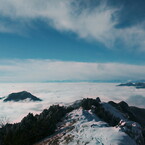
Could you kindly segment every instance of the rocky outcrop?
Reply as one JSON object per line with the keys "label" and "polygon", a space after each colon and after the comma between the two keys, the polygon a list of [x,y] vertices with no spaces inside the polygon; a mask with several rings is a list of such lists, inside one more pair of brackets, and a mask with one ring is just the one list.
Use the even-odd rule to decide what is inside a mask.
{"label": "rocky outcrop", "polygon": [[21,92],[9,94],[7,98],[3,100],[5,101],[3,102],[14,101],[15,102],[27,100],[32,101],[43,101],[30,93],[26,91],[23,91]]}
{"label": "rocky outcrop", "polygon": [[144,138],[142,132],[142,127],[137,122],[129,121],[125,121],[121,120],[118,125],[117,127],[119,127],[121,131],[125,132],[127,134],[136,141],[137,145],[144,145],[145,141],[144,143]]}

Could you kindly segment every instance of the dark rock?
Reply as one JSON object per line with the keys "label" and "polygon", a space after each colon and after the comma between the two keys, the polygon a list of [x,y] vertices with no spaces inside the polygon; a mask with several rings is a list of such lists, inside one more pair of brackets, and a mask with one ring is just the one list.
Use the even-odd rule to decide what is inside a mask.
{"label": "dark rock", "polygon": [[135,114],[134,115],[134,111],[133,113],[129,106],[126,102],[122,101],[118,103],[116,103],[112,101],[111,101],[107,103],[111,104],[113,107],[114,107],[125,115],[127,119],[129,119],[133,121],[138,121],[138,120]]}
{"label": "dark rock", "polygon": [[16,102],[25,100],[26,99],[30,99],[30,101],[43,101],[30,93],[26,91],[23,91],[21,92],[9,94],[7,98],[3,100],[5,101],[4,102],[12,101]]}
{"label": "dark rock", "polygon": [[142,131],[142,126],[141,128],[140,124],[137,123],[132,121],[125,121],[121,120],[118,125],[118,126],[121,130],[127,134],[133,139],[136,141],[137,145],[144,145],[145,141],[144,143],[144,139]]}
{"label": "dark rock", "polygon": [[137,122],[143,126],[145,129],[145,109],[132,106],[131,105],[130,109],[135,115],[138,121]]}
{"label": "dark rock", "polygon": [[113,102],[114,101],[109,101],[108,103],[117,109],[120,110],[120,108],[117,103]]}
{"label": "dark rock", "polygon": [[125,110],[130,108],[129,107],[127,103],[123,101],[122,101],[118,103],[119,106]]}

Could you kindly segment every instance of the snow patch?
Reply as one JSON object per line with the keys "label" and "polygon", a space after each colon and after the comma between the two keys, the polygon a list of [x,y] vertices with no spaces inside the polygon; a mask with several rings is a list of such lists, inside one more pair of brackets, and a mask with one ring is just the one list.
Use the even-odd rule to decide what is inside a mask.
{"label": "snow patch", "polygon": [[[73,126],[73,129],[65,134],[60,140],[60,145],[77,145],[75,144],[82,145],[86,145],[84,144],[91,145],[136,145],[135,141],[128,136],[127,134],[120,130],[120,128],[113,127],[109,127],[109,125],[103,121],[89,110],[90,111],[82,110],[81,108],[76,110],[75,110],[70,113],[67,115],[65,121],[64,119],[65,125],[62,126]],[[70,122],[73,122],[73,124],[70,124]]]}

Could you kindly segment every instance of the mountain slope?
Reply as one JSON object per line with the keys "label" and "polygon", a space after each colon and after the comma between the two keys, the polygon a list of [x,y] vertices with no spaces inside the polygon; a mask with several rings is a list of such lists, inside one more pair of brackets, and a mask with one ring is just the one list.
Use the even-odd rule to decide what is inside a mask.
{"label": "mountain slope", "polygon": [[[55,134],[50,137],[49,137],[38,143],[35,145],[46,145],[50,144],[55,145],[109,145],[144,145],[144,138],[142,132],[142,128],[140,124],[131,120],[128,119],[129,115],[127,112],[125,114],[108,103],[102,103],[97,99],[98,100],[88,99],[83,99],[85,100],[75,102],[71,107],[74,107],[74,110],[67,114],[60,124],[58,124],[57,129]],[[118,106],[124,103],[120,102]]]}
{"label": "mountain slope", "polygon": [[51,145],[112,145],[145,145],[144,138],[145,138],[144,129],[144,125],[143,120],[140,120],[140,116],[137,115],[133,112],[137,111],[139,115],[140,114],[144,114],[144,110],[140,110],[139,108],[134,108],[130,107],[127,103],[123,102],[117,103],[111,101],[107,103],[103,102],[98,98],[94,99],[85,99],[74,102],[71,106],[64,106],[54,105],[49,108],[44,110],[43,112],[38,115],[29,114],[25,117],[24,117],[20,123],[12,124],[7,124],[0,129],[0,145]]}

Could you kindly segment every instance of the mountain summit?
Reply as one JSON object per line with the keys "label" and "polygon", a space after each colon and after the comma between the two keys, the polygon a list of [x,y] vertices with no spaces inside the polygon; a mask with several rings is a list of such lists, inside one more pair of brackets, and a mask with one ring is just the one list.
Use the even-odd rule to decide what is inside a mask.
{"label": "mountain summit", "polygon": [[43,101],[30,93],[26,91],[22,91],[22,92],[13,93],[9,94],[7,98],[3,100],[5,101],[3,102],[14,101],[15,102],[27,100],[34,101]]}

